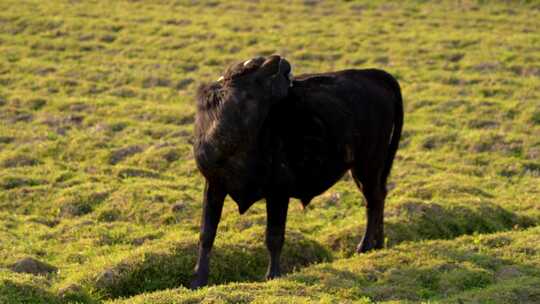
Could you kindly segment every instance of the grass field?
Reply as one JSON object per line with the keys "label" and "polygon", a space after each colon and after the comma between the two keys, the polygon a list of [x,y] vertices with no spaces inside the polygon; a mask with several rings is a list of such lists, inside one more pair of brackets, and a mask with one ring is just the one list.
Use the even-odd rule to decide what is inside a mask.
{"label": "grass field", "polygon": [[[315,302],[540,303],[540,29],[540,1],[409,1],[388,3],[381,1],[165,1],[27,1],[1,0],[0,5],[0,303],[302,303]],[[240,217],[233,202],[227,200],[213,255],[210,287],[195,291],[186,290],[195,262],[203,183],[195,165],[191,149],[194,112],[194,93],[199,82],[217,79],[226,65],[255,56],[275,53],[288,57],[296,74],[366,66],[385,69],[400,79],[405,103],[405,129],[391,178],[386,211],[387,248],[367,254],[352,254],[364,228],[364,201],[348,175],[303,211],[299,202],[291,202],[283,265],[289,274],[270,283],[263,280],[267,259],[264,243],[265,209],[262,201]],[[16,262],[28,256],[57,268],[43,276],[14,272]]]}

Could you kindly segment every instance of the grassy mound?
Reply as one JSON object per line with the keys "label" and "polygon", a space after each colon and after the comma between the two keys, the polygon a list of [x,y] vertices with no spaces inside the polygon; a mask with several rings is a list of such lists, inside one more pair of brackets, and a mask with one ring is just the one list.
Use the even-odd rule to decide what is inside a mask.
{"label": "grassy mound", "polygon": [[47,289],[47,279],[43,277],[38,277],[28,274],[19,274],[0,270],[0,303],[34,303],[51,304],[62,303],[61,298]]}
{"label": "grassy mound", "polygon": [[281,279],[265,283],[253,283],[233,284],[206,288],[199,291],[190,291],[182,288],[142,295],[125,300],[119,300],[111,303],[171,303],[218,302],[222,303],[311,302],[331,301],[348,302],[356,301],[367,303],[393,301],[429,301],[453,303],[457,302],[500,303],[537,303],[540,299],[540,292],[536,287],[540,280],[540,229],[534,228],[528,230],[470,236],[448,241],[432,241],[400,245],[393,248],[309,267]]}
{"label": "grassy mound", "polygon": [[[449,239],[466,234],[481,233],[489,233],[507,230],[518,227],[527,227],[535,225],[534,219],[508,211],[495,204],[486,202],[440,204],[412,200],[408,200],[386,209],[387,214],[385,227],[386,237],[386,246],[393,246],[405,241],[416,241],[432,239]],[[323,244],[328,246],[340,256],[352,256],[355,252],[356,246],[361,240],[363,229],[359,229],[358,218],[349,217],[343,227],[328,227],[322,233]]]}
{"label": "grassy mound", "polygon": [[[93,272],[89,277],[82,279],[82,285],[94,293],[106,298],[136,295],[145,292],[182,286],[188,287],[193,277],[193,269],[196,262],[197,242],[196,238],[186,238],[167,245],[160,244],[158,248],[143,248],[137,252],[98,272],[97,276]],[[230,235],[225,242],[220,242],[212,253],[210,284],[219,284],[236,281],[258,281],[263,279],[268,261],[268,255],[263,243],[264,235],[262,229],[250,229],[242,234]],[[331,260],[331,254],[327,249],[316,242],[305,237],[301,234],[291,231],[288,235],[288,241],[283,249],[282,270],[286,273],[313,264]]]}

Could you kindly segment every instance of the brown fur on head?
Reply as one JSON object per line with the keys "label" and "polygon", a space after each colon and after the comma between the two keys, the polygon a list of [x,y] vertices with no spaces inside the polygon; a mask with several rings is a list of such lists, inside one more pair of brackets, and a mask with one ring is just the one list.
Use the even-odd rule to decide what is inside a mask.
{"label": "brown fur on head", "polygon": [[[233,64],[226,69],[223,75],[216,82],[202,84],[197,91],[197,109],[200,111],[206,111],[218,105],[233,88],[240,88],[246,91],[250,90],[256,93],[264,93],[259,97],[264,98],[268,97],[277,100],[284,98],[288,90],[288,86],[284,85],[286,83],[291,84],[291,67],[288,61],[278,55],[273,55],[268,57],[256,57],[246,61]],[[260,94],[251,94],[255,96]]]}
{"label": "brown fur on head", "polygon": [[256,57],[246,61],[233,64],[228,67],[225,71],[222,77],[224,81],[234,79],[232,78],[238,77],[255,71],[264,63],[265,59],[264,57]]}
{"label": "brown fur on head", "polygon": [[218,82],[213,82],[211,83],[204,83],[200,85],[197,91],[196,97],[197,105],[197,112],[203,112],[215,108],[219,103],[222,98],[221,84]]}

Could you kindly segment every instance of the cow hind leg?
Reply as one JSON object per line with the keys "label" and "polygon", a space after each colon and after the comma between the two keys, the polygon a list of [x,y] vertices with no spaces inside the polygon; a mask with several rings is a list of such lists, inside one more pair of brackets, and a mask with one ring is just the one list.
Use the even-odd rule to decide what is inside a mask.
{"label": "cow hind leg", "polygon": [[358,244],[357,251],[359,254],[374,249],[378,249],[384,247],[384,208],[386,193],[386,185],[384,185],[381,178],[382,168],[372,168],[372,170],[364,171],[366,170],[353,169],[352,172],[353,177],[357,185],[363,193],[367,203],[366,213],[367,217],[367,222],[365,232],[362,241]]}

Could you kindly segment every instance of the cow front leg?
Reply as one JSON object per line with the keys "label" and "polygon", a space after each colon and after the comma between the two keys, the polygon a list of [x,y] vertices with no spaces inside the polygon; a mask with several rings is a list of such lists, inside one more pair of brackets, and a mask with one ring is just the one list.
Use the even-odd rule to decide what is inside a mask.
{"label": "cow front leg", "polygon": [[285,236],[285,230],[289,199],[286,197],[275,198],[268,198],[266,202],[267,214],[266,241],[266,245],[269,251],[270,258],[266,278],[271,279],[281,276],[280,265],[280,258]]}
{"label": "cow front leg", "polygon": [[224,201],[226,194],[221,188],[208,182],[206,182],[203,201],[203,209],[201,223],[199,245],[197,263],[195,269],[195,278],[191,284],[191,288],[195,289],[206,285],[208,281],[210,254],[214,241],[221,216]]}

